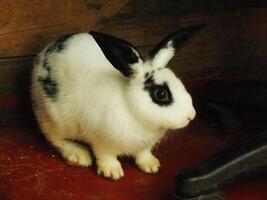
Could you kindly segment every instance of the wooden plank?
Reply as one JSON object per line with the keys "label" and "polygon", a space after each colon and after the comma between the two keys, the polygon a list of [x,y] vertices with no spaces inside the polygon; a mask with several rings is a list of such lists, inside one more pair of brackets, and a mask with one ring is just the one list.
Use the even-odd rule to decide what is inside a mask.
{"label": "wooden plank", "polygon": [[[100,30],[109,21],[109,26],[103,31],[119,36],[125,37],[134,43],[139,46],[150,45],[154,44],[162,38],[162,36],[174,30],[178,27],[194,23],[204,22],[210,22],[214,26],[219,22],[224,22],[220,19],[230,19],[225,21],[228,23],[238,21],[237,18],[242,19],[246,18],[245,13],[248,7],[261,7],[263,8],[253,9],[247,14],[253,23],[251,23],[255,35],[260,27],[260,33],[264,36],[266,28],[262,24],[266,24],[266,2],[261,0],[255,1],[244,1],[236,0],[231,3],[220,0],[215,2],[205,0],[197,1],[193,0],[187,1],[183,0],[179,1],[167,0],[149,0],[145,2],[139,0],[131,1],[125,6],[128,0],[53,0],[37,1],[15,0],[13,1],[0,1],[1,10],[0,15],[0,57],[11,57],[36,54],[41,49],[48,43],[56,38],[60,35],[72,32],[86,31],[90,29]],[[120,15],[110,22],[110,18],[121,10]],[[229,10],[232,14],[228,16],[224,14],[225,10]],[[257,23],[260,19],[261,26],[257,27],[256,19]],[[249,37],[252,34],[245,34]],[[238,32],[234,30],[230,33]],[[256,17],[253,22],[254,14]]]}
{"label": "wooden plank", "polygon": [[[60,35],[72,32],[86,31],[90,29],[100,30],[108,21],[108,25],[103,31],[126,39],[139,46],[155,45],[164,35],[175,30],[179,27],[195,23],[208,22],[211,27],[219,26],[216,32],[212,32],[208,35],[203,34],[197,41],[201,39],[203,40],[223,37],[228,32],[229,37],[254,37],[255,34],[260,34],[260,37],[265,37],[267,29],[266,5],[263,1],[244,1],[241,5],[241,1],[234,1],[231,3],[223,1],[216,1],[216,4],[210,1],[204,0],[198,2],[193,0],[188,1],[156,0],[158,1],[151,0],[144,2],[140,0],[131,1],[125,6],[126,0],[54,0],[36,1],[16,0],[12,1],[1,1],[0,24],[0,57],[11,57],[36,54],[39,51],[48,43],[56,38]],[[109,19],[119,11],[121,13],[111,20]],[[252,9],[247,6],[257,7],[262,5],[262,8]],[[228,31],[221,34],[227,27]],[[244,22],[247,18],[250,22]],[[207,6],[208,10],[203,9]],[[228,9],[230,11],[223,11]],[[224,28],[219,27],[223,25]],[[199,10],[194,8],[200,8]]]}
{"label": "wooden plank", "polygon": [[[154,17],[150,20],[149,17],[141,18],[124,18],[124,15],[119,18],[117,17],[113,19],[104,27],[102,31],[116,36],[127,40],[137,46],[149,46],[157,44],[164,37],[171,32],[175,31],[183,26],[185,23],[181,24],[181,18],[170,16],[165,16],[163,17],[159,15]],[[194,18],[194,22],[190,24],[204,22],[208,20],[208,16],[204,14],[203,15],[185,16],[183,18]],[[198,37],[197,43],[201,41],[206,39],[202,37]],[[189,23],[185,25],[189,25]]]}
{"label": "wooden plank", "polygon": [[97,14],[98,14],[98,18],[97,21],[103,23],[109,21],[110,19],[111,18],[119,12],[117,11],[120,11],[128,1],[126,0],[119,0],[113,1],[115,0],[109,0],[104,4]]}
{"label": "wooden plank", "polygon": [[103,21],[117,13],[128,0],[116,0],[111,2],[111,0],[99,0],[94,2],[97,7],[92,7],[88,8],[88,1],[78,0],[53,0],[37,1],[15,0],[13,1],[0,1],[1,12],[0,13],[0,57],[11,57],[36,54],[42,48],[50,42],[54,40],[61,35],[73,32],[87,31],[90,29],[99,29],[104,25]]}
{"label": "wooden plank", "polygon": [[127,15],[127,14],[131,13],[131,10],[135,10],[136,16],[146,16],[149,14],[154,15],[159,13],[159,12],[163,15],[181,15],[201,13],[214,13],[222,11],[230,11],[243,9],[250,8],[260,8],[267,7],[267,2],[264,0],[218,0],[214,1],[206,0],[166,0],[146,0],[145,2],[141,0],[135,0],[129,2],[125,8],[121,12]]}
{"label": "wooden plank", "polygon": [[180,16],[163,16],[159,15],[142,17],[134,17],[133,10],[128,12],[128,19],[123,15],[119,14],[108,23],[103,30],[105,32],[125,39],[138,46],[151,46],[156,44],[165,36],[169,33],[178,29],[178,28],[207,21],[207,26],[205,30],[192,39],[192,42],[198,43],[202,42],[203,43],[226,41],[237,40],[261,40],[267,38],[267,8],[259,8],[257,9],[252,9],[220,12],[211,14],[205,13]]}

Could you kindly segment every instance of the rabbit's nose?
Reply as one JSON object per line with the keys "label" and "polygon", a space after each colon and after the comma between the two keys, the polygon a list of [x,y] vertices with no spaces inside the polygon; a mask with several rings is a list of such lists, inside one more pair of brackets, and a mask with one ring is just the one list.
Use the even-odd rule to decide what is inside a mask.
{"label": "rabbit's nose", "polygon": [[191,121],[195,118],[196,114],[196,113],[195,109],[192,109],[191,112],[190,112],[188,117],[186,118],[190,121]]}

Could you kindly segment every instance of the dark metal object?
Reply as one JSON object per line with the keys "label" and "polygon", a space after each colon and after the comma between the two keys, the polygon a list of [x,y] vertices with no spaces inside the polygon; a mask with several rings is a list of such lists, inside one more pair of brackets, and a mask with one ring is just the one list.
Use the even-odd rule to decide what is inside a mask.
{"label": "dark metal object", "polygon": [[[175,191],[175,195],[181,199],[186,199],[190,200],[201,199],[209,200],[209,194],[215,193],[219,186],[230,180],[237,177],[248,173],[252,170],[262,167],[267,166],[267,132],[263,132],[252,138],[248,138],[244,139],[238,143],[217,153],[208,159],[202,162],[198,165],[194,167],[188,168],[184,170],[176,176]],[[207,198],[202,198],[203,194],[207,196]]]}
{"label": "dark metal object", "polygon": [[183,197],[175,195],[174,195],[176,200],[224,200],[225,198],[223,193],[219,191],[214,191],[216,192],[205,194],[204,194],[194,197]]}
{"label": "dark metal object", "polygon": [[[178,200],[222,200],[224,197],[218,188],[224,184],[237,178],[263,168],[267,168],[267,131],[264,131],[249,138],[243,139],[239,142],[219,152],[197,165],[190,168],[185,169],[176,176],[175,189],[175,198]],[[266,112],[267,110],[267,82],[246,81],[237,83],[227,83],[220,81],[213,81],[209,83],[205,89],[204,94],[205,107],[206,111],[211,112],[215,124],[220,125],[221,130],[227,132],[238,129],[240,125],[239,121],[232,110],[229,108],[236,107],[251,108]]]}

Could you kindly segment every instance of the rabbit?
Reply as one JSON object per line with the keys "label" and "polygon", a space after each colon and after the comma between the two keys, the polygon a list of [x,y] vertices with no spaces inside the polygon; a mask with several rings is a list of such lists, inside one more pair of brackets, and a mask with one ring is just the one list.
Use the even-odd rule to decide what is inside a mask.
{"label": "rabbit", "polygon": [[[151,50],[146,58],[142,57],[135,46],[124,40],[110,35],[94,31],[65,35],[49,45],[40,53],[36,56],[32,72],[31,94],[34,113],[42,133],[50,144],[57,149],[67,164],[85,167],[91,166],[94,157],[98,174],[112,180],[119,180],[125,175],[118,157],[123,156],[131,156],[139,168],[144,172],[154,174],[158,172],[160,167],[160,162],[152,153],[153,146],[158,143],[168,130],[183,128],[188,125],[190,121],[194,119],[196,112],[193,106],[192,99],[179,78],[167,67],[169,61],[188,39],[203,28],[204,24],[200,24],[181,29],[170,34],[159,43],[155,48]],[[83,143],[91,147],[91,152]]]}

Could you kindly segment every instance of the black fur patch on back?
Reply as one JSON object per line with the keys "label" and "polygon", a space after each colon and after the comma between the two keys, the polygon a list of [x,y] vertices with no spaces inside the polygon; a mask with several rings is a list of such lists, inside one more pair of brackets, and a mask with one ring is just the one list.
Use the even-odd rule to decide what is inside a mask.
{"label": "black fur patch on back", "polygon": [[[160,85],[155,83],[153,76],[153,75],[146,79],[146,80],[144,84],[144,90],[148,92],[153,102],[159,105],[160,106],[168,106],[172,104],[173,102],[173,98],[170,90],[166,82]],[[159,93],[162,94],[162,93],[164,94],[164,98],[159,98]]]}
{"label": "black fur patch on back", "polygon": [[47,56],[46,56],[43,62],[43,67],[48,71],[48,75],[51,71],[51,67],[48,63],[48,59]]}
{"label": "black fur patch on back", "polygon": [[51,67],[49,64],[47,55],[45,55],[45,58],[43,62],[43,67],[47,72],[46,76],[39,76],[39,79],[38,79],[43,88],[44,91],[47,97],[51,98],[51,100],[56,101],[58,96],[59,90],[58,83],[52,78],[52,74]]}
{"label": "black fur patch on back", "polygon": [[44,54],[43,67],[47,72],[45,76],[39,76],[39,81],[42,86],[45,93],[47,97],[51,98],[51,100],[56,101],[58,96],[59,91],[59,87],[57,82],[52,77],[52,67],[49,63],[49,54],[53,52],[60,52],[64,50],[65,46],[67,40],[75,34],[69,34],[61,37],[48,47]]}
{"label": "black fur patch on back", "polygon": [[52,100],[56,100],[57,99],[58,91],[58,86],[57,82],[50,77],[51,76],[41,77],[40,75],[39,80],[39,81],[42,85],[46,95],[52,99]]}
{"label": "black fur patch on back", "polygon": [[58,52],[62,51],[65,47],[66,42],[69,38],[73,36],[75,34],[67,34],[63,36],[62,36],[53,43],[50,45],[46,51],[47,54],[51,52]]}

